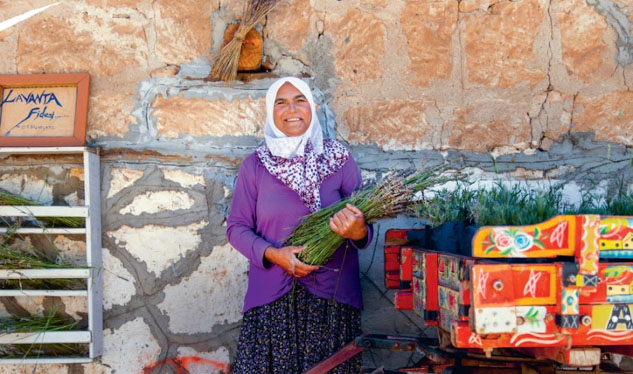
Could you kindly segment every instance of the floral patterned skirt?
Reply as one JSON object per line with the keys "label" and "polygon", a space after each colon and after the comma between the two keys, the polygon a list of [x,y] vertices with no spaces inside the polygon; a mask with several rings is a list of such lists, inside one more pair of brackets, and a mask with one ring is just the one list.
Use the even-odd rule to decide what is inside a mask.
{"label": "floral patterned skirt", "polygon": [[[248,310],[244,314],[235,363],[232,373],[237,374],[296,374],[301,373],[328,357],[354,339],[360,332],[360,310],[348,305],[321,298],[311,294],[296,282],[293,290],[274,302]],[[338,374],[359,374],[361,366],[361,356],[360,354],[328,372]]]}

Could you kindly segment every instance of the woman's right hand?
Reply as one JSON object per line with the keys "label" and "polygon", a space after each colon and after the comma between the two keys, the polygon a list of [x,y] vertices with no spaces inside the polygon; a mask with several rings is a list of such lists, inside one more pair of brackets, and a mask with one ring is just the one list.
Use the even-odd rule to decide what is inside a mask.
{"label": "woman's right hand", "polygon": [[264,256],[266,260],[281,267],[286,272],[290,275],[299,278],[303,277],[318,269],[318,266],[310,265],[303,263],[294,256],[304,250],[307,246],[288,246],[280,248],[276,248],[272,246],[268,246],[265,251]]}

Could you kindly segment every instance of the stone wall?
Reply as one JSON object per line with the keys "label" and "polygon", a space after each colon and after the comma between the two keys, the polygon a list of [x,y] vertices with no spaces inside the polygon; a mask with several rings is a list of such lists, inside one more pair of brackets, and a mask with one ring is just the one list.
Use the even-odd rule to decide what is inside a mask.
{"label": "stone wall", "polygon": [[[0,74],[87,72],[92,75],[87,136],[89,144],[101,148],[105,353],[97,362],[84,365],[0,366],[0,373],[30,373],[34,369],[49,373],[173,373],[184,367],[192,373],[222,372],[234,353],[248,266],[245,259],[227,244],[224,225],[239,162],[260,143],[264,117],[264,93],[271,80],[226,83],[206,81],[212,57],[217,54],[226,25],[239,18],[244,1],[212,0],[169,1],[165,0],[0,1]],[[444,165],[474,180],[541,180],[567,181],[566,193],[573,197],[594,184],[606,188],[615,177],[630,184],[633,137],[633,2],[629,0],[461,0],[428,1],[400,0],[283,0],[259,28],[265,38],[264,52],[275,65],[274,75],[305,75],[314,90],[326,134],[348,143],[367,178],[373,178],[392,169]],[[381,237],[388,227],[410,227],[420,222],[402,218],[377,224],[377,240],[360,256],[366,310],[363,315],[365,331],[393,333],[431,334],[412,314],[396,312],[383,286]],[[0,186],[47,203],[73,194],[64,184],[74,169],[43,162],[44,166],[2,168]],[[4,315],[16,304],[38,312],[38,300],[2,302]],[[376,355],[379,365],[404,365],[409,358]],[[73,247],[72,239],[65,238],[62,247]],[[26,13],[53,4],[35,15]],[[75,306],[67,300],[69,315]]]}

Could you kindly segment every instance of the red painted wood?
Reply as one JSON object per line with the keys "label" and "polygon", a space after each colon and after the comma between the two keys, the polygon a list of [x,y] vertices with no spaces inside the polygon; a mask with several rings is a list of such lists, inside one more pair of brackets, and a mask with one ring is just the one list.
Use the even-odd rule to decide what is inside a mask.
{"label": "red painted wood", "polygon": [[409,291],[399,291],[395,293],[394,298],[395,310],[413,310],[413,292]]}
{"label": "red painted wood", "polygon": [[[498,306],[514,306],[514,293],[512,271],[510,265],[502,264],[497,265],[487,264],[479,264],[473,266],[471,280],[472,278],[473,296],[472,294],[473,307]],[[497,284],[501,285],[499,288]]]}
{"label": "red painted wood", "polygon": [[425,306],[427,311],[439,311],[438,292],[438,257],[437,253],[429,252],[425,252],[425,259],[426,269],[421,270],[425,272],[426,294]]}
{"label": "red painted wood", "polygon": [[328,358],[305,372],[304,374],[322,374],[326,373],[332,369],[363,351],[365,348],[356,346],[355,342],[350,342],[345,346],[341,349]]}
{"label": "red painted wood", "polygon": [[399,258],[400,266],[400,281],[412,281],[413,257],[413,249],[410,247],[404,246],[406,247],[401,247],[400,252],[400,260]]}

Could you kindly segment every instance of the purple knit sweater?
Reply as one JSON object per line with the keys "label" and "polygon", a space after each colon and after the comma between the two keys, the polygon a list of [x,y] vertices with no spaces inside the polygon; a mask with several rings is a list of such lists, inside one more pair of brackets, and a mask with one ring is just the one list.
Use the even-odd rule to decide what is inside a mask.
{"label": "purple knit sweater", "polygon": [[[300,222],[302,217],[310,213],[297,194],[268,172],[254,152],[244,160],[239,171],[230,212],[227,222],[227,234],[230,244],[244,255],[250,262],[248,287],[245,298],[243,311],[266,304],[278,299],[291,290],[293,277],[287,274],[277,265],[264,263],[264,250],[270,245],[281,248],[284,240]],[[358,248],[354,241],[348,240],[336,251],[332,259],[325,266],[305,277],[298,278],[298,282],[315,295],[328,299],[334,297],[336,301],[361,309],[362,303],[359,275],[358,250],[366,247],[372,239],[371,225],[368,231],[368,236],[363,248]],[[361,177],[359,168],[351,156],[339,171],[325,179],[320,186],[320,195],[323,208],[351,195],[352,191],[361,186]],[[337,272],[329,269],[342,269]]]}

